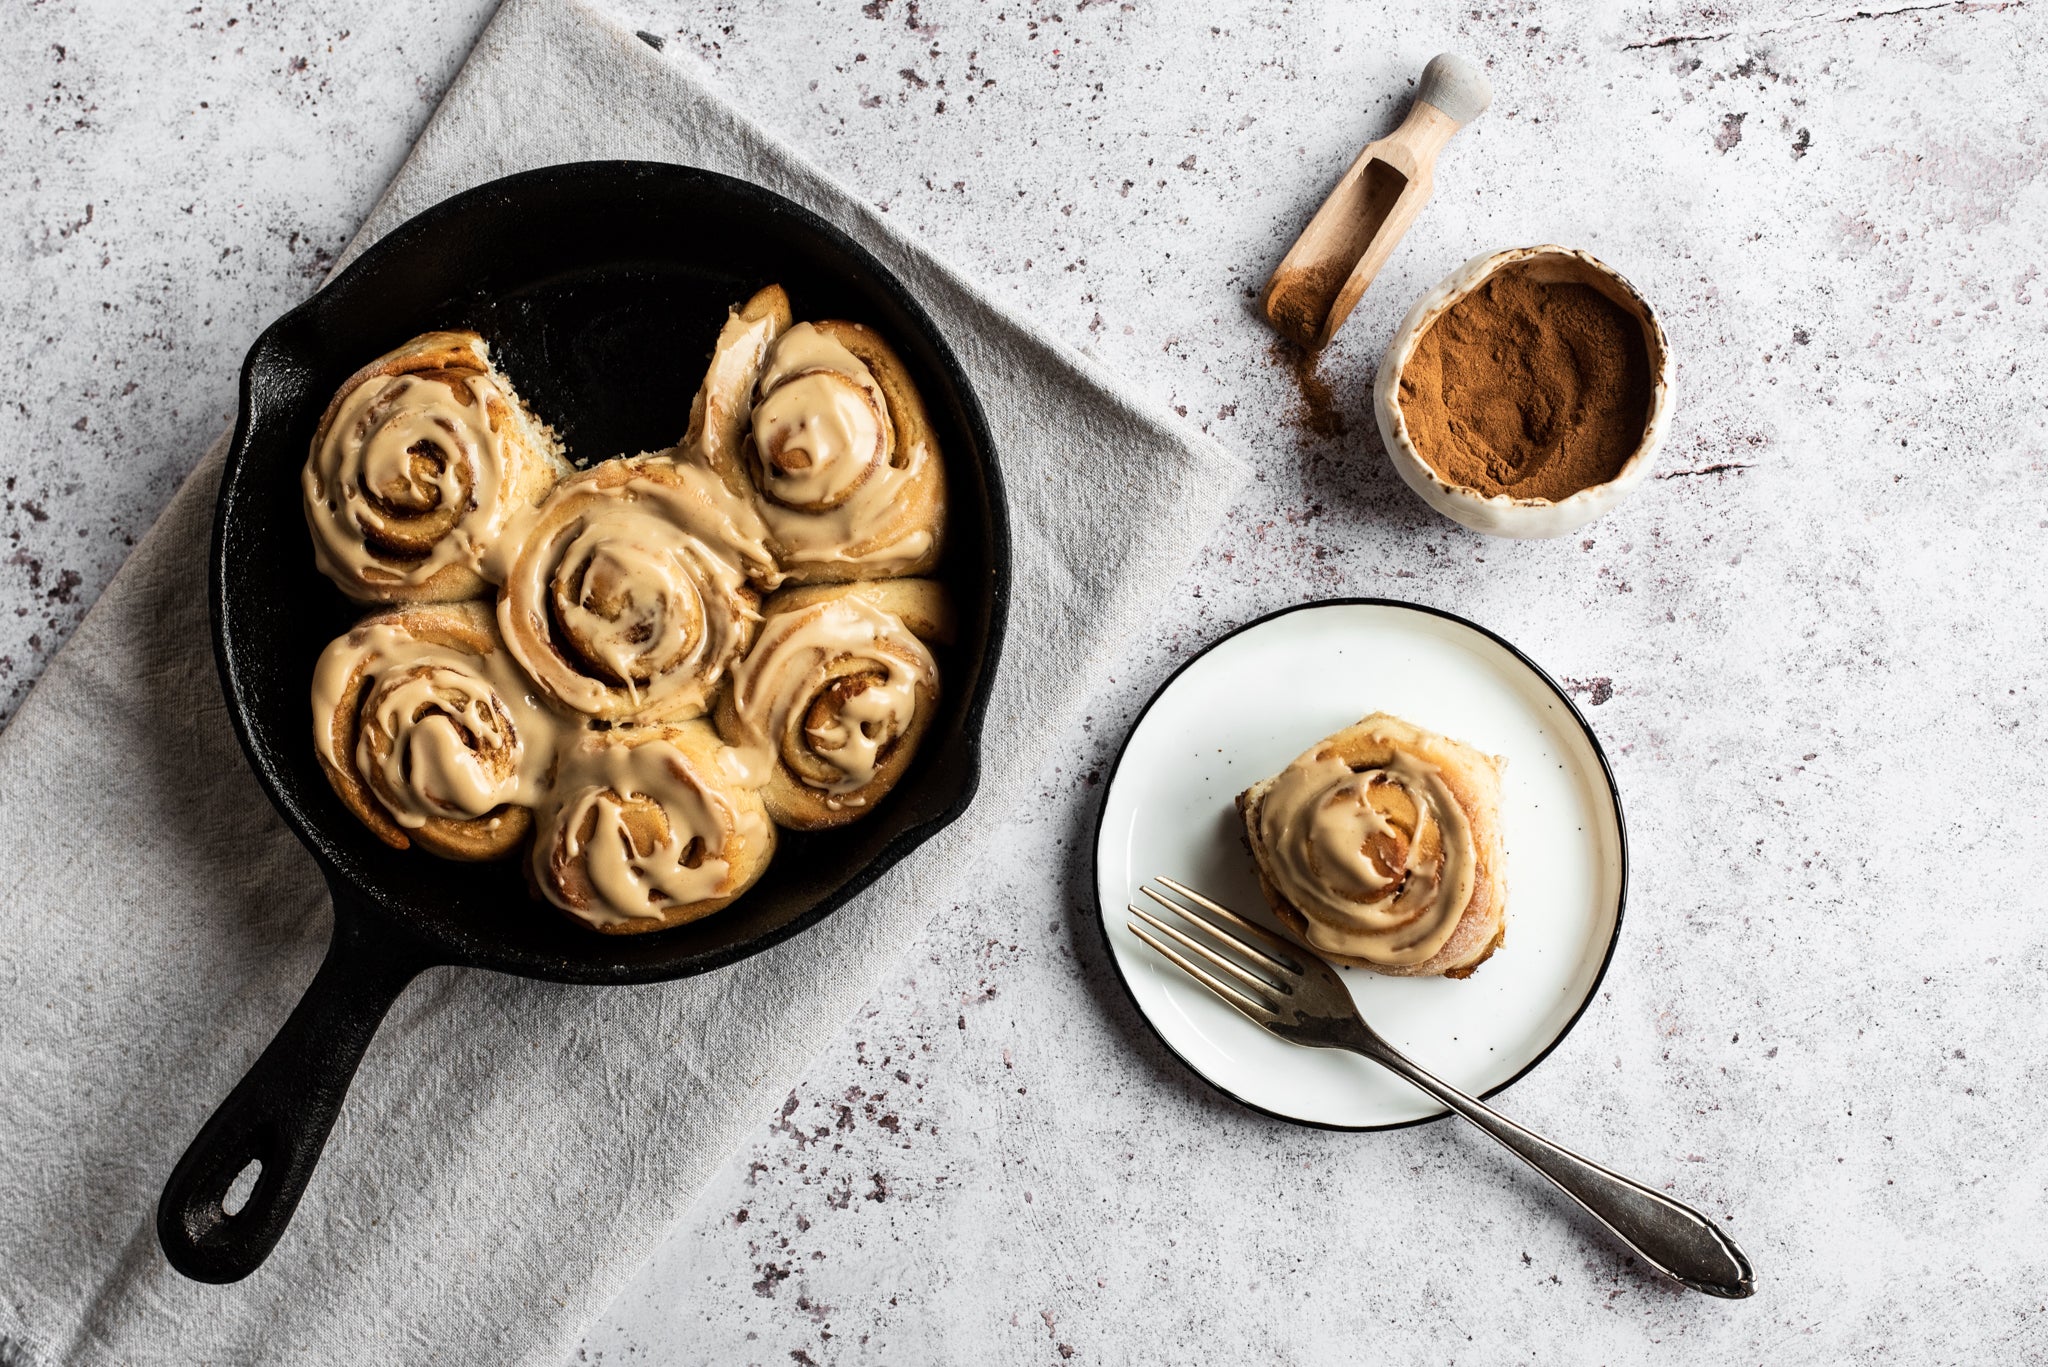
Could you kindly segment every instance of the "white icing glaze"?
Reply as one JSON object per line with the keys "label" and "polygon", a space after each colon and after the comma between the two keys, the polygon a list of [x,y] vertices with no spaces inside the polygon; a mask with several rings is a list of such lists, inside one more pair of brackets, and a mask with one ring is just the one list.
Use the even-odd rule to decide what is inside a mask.
{"label": "white icing glaze", "polygon": [[481,571],[484,556],[513,511],[505,486],[507,453],[500,425],[516,409],[515,399],[488,374],[448,370],[367,378],[345,396],[302,471],[302,489],[319,569],[345,587],[357,582],[371,591],[422,584],[449,565],[462,564]]}
{"label": "white icing glaze", "polygon": [[891,434],[879,391],[837,371],[810,370],[778,383],[752,411],[763,490],[774,503],[793,509],[815,512],[838,506],[886,463]]}
{"label": "white icing glaze", "polygon": [[[530,695],[528,684],[501,650],[482,655],[418,639],[401,624],[376,623],[356,629],[327,646],[313,672],[312,705],[317,750],[335,768],[353,768],[397,824],[415,830],[433,819],[473,821],[506,804],[533,806],[541,799],[563,723]],[[358,681],[368,680],[357,714],[357,742],[351,754],[337,753],[336,716]]]}
{"label": "white icing glaze", "polygon": [[[757,843],[771,838],[766,821],[756,810],[738,807],[696,773],[690,759],[675,745],[657,736],[633,744],[625,734],[593,738],[566,756],[556,786],[557,798],[544,819],[534,854],[541,887],[552,902],[593,925],[604,926],[634,919],[660,919],[668,909],[727,895],[732,889],[732,864],[722,854],[730,842]],[[579,869],[594,897],[568,898],[561,888],[563,869]],[[661,822],[654,822],[645,805],[659,807]]]}
{"label": "white icing glaze", "polygon": [[[858,792],[874,780],[883,748],[909,729],[916,714],[918,688],[935,689],[937,666],[926,646],[896,617],[859,598],[843,597],[769,618],[754,648],[733,673],[733,700],[743,734],[733,761],[753,784],[765,783],[777,759],[799,781],[825,795],[829,806],[864,804]],[[834,691],[839,688],[816,723],[809,718],[816,700]]]}
{"label": "white icing glaze", "polygon": [[739,479],[754,389],[769,347],[777,334],[783,315],[771,309],[751,320],[732,309],[718,337],[707,372],[693,400],[688,429],[680,449],[715,471],[730,471]]}
{"label": "white icing glaze", "polygon": [[[1471,823],[1436,766],[1397,745],[1386,763],[1360,773],[1320,747],[1291,763],[1266,793],[1258,812],[1261,836],[1269,854],[1268,877],[1307,920],[1306,939],[1317,949],[1396,967],[1420,963],[1434,956],[1455,930],[1472,896],[1477,865]],[[1373,800],[1380,784],[1399,789],[1414,809],[1412,826],[1391,820],[1386,808],[1399,809],[1399,802]]]}
{"label": "white icing glaze", "polygon": [[871,575],[882,576],[912,567],[932,546],[932,534],[920,519],[904,520],[905,498],[934,455],[923,441],[901,450],[882,390],[867,366],[834,337],[806,322],[783,331],[768,351],[752,413],[755,481],[761,492],[761,515],[787,565],[833,562],[858,564]]}
{"label": "white icing glaze", "polygon": [[647,474],[601,489],[588,474],[564,484],[517,534],[518,549],[507,571],[498,615],[508,646],[524,667],[563,705],[590,716],[623,717],[660,710],[664,716],[698,712],[749,642],[758,614],[747,589],[749,575],[772,578],[773,564],[758,515],[707,469],[662,461],[659,479]]}

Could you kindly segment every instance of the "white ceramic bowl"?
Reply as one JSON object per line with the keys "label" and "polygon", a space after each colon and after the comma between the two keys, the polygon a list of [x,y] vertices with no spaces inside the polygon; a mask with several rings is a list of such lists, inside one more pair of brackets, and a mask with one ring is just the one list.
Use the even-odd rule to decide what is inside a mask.
{"label": "white ceramic bowl", "polygon": [[[1406,316],[1382,358],[1374,388],[1375,413],[1385,450],[1402,479],[1432,508],[1464,526],[1483,533],[1514,538],[1546,538],[1568,534],[1614,508],[1646,479],[1667,430],[1672,410],[1673,366],[1665,336],[1652,308],[1622,276],[1588,254],[1556,245],[1540,245],[1489,253],[1471,259],[1422,296]],[[1400,375],[1421,337],[1442,314],[1505,266],[1520,264],[1539,281],[1588,284],[1624,309],[1641,325],[1653,377],[1653,396],[1641,443],[1615,478],[1556,501],[1491,495],[1447,481],[1421,457],[1411,438],[1399,402]]]}

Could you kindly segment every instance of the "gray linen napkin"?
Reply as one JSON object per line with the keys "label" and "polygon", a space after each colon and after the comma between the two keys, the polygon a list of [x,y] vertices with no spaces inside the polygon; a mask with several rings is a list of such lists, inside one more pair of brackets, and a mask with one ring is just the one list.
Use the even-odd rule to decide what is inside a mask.
{"label": "gray linen napkin", "polygon": [[949,897],[1086,698],[1234,496],[1244,471],[1220,449],[1118,392],[1091,364],[992,303],[678,65],[574,0],[508,0],[351,249],[452,192],[518,170],[583,158],[659,158],[727,171],[798,199],[854,235],[900,275],[950,339],[986,406],[1011,498],[1017,562],[1008,645],[991,705],[982,792],[967,816],[819,928],[755,959],[693,981],[646,988],[575,990],[450,969],[430,972],[401,1000],[375,1041],[294,1225],[265,1268],[234,1287],[197,1286],[170,1272],[155,1244],[151,1217],[162,1179],[199,1125],[265,1043],[314,972],[330,922],[320,878],[260,795],[233,741],[210,657],[203,567],[221,450],[207,456],[33,690],[0,746],[0,1363],[557,1362],[744,1133],[769,1115],[805,1066]]}

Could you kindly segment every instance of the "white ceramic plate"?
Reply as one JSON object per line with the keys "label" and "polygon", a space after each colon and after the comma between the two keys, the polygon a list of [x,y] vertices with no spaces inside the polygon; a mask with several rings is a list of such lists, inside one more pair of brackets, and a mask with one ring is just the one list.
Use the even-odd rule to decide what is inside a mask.
{"label": "white ceramic plate", "polygon": [[1475,625],[1435,610],[1384,600],[1339,600],[1290,608],[1240,628],[1182,666],[1142,712],[1113,770],[1098,828],[1096,876],[1103,927],[1113,960],[1139,1009],[1169,1047],[1207,1081],[1246,1105],[1298,1122],[1345,1129],[1389,1128],[1437,1118],[1444,1108],[1361,1056],[1290,1045],[1261,1031],[1156,955],[1129,931],[1127,907],[1144,881],[1164,873],[1270,925],[1234,805],[1236,793],[1280,769],[1320,739],[1374,711],[1385,711],[1506,758],[1501,817],[1509,892],[1506,942],[1467,980],[1389,978],[1359,969],[1341,969],[1366,1020],[1417,1062],[1470,1094],[1491,1095],[1529,1071],[1568,1032],[1598,987],[1619,928],[1626,885],[1626,840],[1620,806],[1604,757],[1584,720],[1557,684],[1510,645]]}

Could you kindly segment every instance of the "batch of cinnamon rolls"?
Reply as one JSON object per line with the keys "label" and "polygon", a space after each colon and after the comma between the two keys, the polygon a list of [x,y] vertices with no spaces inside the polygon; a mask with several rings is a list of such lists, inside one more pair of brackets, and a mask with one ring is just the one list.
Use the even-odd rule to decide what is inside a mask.
{"label": "batch of cinnamon rolls", "polygon": [[318,567],[352,600],[377,607],[321,654],[311,688],[316,754],[341,801],[385,843],[455,860],[523,859],[536,894],[595,931],[632,934],[683,924],[728,906],[767,870],[779,829],[813,831],[861,819],[901,778],[932,721],[942,686],[931,646],[951,640],[952,608],[934,579],[947,520],[943,464],[923,403],[903,364],[873,330],[847,321],[795,322],[786,292],[770,285],[727,316],[677,447],[574,469],[554,432],[524,404],[475,332],[424,334],[365,367],[344,384],[322,417],[301,482]]}

